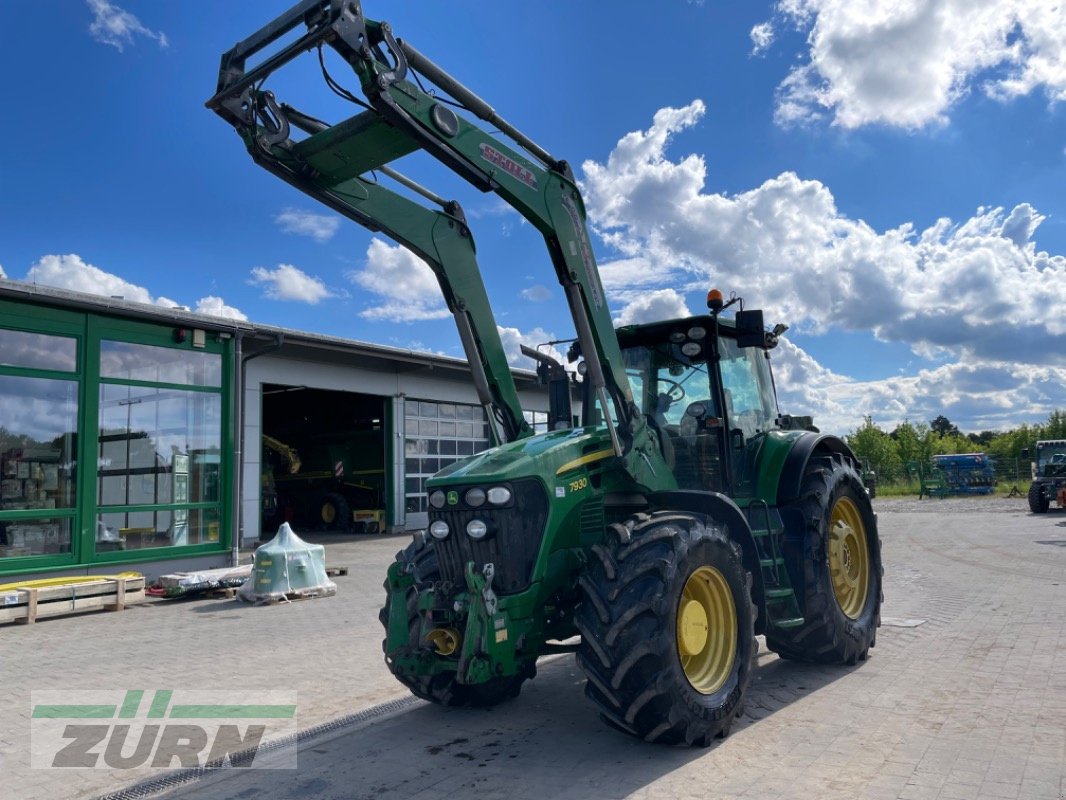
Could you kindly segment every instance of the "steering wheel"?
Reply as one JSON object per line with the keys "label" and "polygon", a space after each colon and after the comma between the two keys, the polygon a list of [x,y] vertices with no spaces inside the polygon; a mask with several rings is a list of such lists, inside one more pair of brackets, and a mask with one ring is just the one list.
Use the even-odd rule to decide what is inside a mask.
{"label": "steering wheel", "polygon": [[676,403],[683,399],[686,395],[685,387],[680,383],[669,379],[659,378],[657,383],[660,389],[665,387],[666,391],[660,393],[664,393],[668,396],[672,403]]}

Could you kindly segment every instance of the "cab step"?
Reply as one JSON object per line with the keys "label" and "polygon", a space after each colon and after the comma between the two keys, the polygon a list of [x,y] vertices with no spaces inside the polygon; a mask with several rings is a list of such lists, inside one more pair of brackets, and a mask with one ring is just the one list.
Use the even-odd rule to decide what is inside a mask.
{"label": "cab step", "polygon": [[790,588],[773,588],[765,590],[765,597],[770,600],[795,599],[795,592]]}

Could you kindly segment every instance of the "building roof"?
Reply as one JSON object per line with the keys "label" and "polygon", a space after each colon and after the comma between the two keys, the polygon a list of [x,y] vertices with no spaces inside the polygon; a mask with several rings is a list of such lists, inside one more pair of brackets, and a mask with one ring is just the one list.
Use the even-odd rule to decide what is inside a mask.
{"label": "building roof", "polygon": [[[324,351],[361,357],[408,363],[415,367],[441,368],[469,372],[469,365],[466,359],[257,323],[197,313],[182,307],[167,307],[131,301],[118,297],[107,297],[0,278],[0,299],[47,305],[53,307],[115,316],[124,318],[232,334],[241,338],[246,353],[273,349],[279,342],[302,349]],[[513,369],[516,378],[523,383],[536,380],[534,370]]]}

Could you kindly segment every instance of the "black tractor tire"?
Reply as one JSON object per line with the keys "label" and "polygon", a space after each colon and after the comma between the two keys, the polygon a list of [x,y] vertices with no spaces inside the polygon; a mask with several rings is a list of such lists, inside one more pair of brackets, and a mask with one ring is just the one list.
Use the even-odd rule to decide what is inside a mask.
{"label": "black tractor tire", "polygon": [[323,495],[318,504],[319,521],[325,529],[337,529],[348,531],[351,527],[352,520],[349,504],[342,494],[330,492]]}
{"label": "black tractor tire", "polygon": [[[515,676],[494,678],[482,684],[470,685],[459,683],[454,671],[422,676],[413,676],[396,672],[386,658],[387,664],[395,677],[419,698],[445,706],[454,707],[488,708],[518,696],[525,681],[534,677],[536,673],[535,663],[531,663]],[[412,571],[416,583],[407,590],[406,601],[409,637],[412,643],[421,644],[422,622],[418,607],[419,587],[433,584],[441,580],[436,553],[431,540],[423,542],[417,540],[396,555],[396,560]],[[379,621],[387,630],[392,598],[385,581],[386,601],[379,613]],[[386,652],[387,639],[382,641],[382,649]]]}
{"label": "black tractor tire", "polygon": [[[744,569],[740,546],[729,538],[725,530],[702,516],[671,512],[637,515],[623,524],[612,524],[607,543],[593,547],[589,567],[579,581],[582,597],[574,619],[582,637],[576,660],[587,677],[585,692],[608,725],[651,742],[707,746],[716,738],[725,738],[742,709],[757,649],[754,631],[756,611],[751,598],[751,574]],[[705,602],[697,613],[700,633],[695,639],[685,633],[690,605],[702,596]]]}
{"label": "black tractor tire", "polygon": [[1041,484],[1034,481],[1030,486],[1027,497],[1030,511],[1035,514],[1047,513],[1050,505],[1050,501],[1043,491]]}
{"label": "black tractor tire", "polygon": [[[817,663],[853,665],[867,658],[869,649],[875,646],[883,598],[881,548],[872,507],[860,475],[851,462],[841,455],[813,456],[805,471],[798,500],[782,509],[786,527],[784,558],[806,621],[801,627],[783,629],[768,625],[766,641],[769,648],[784,658]],[[834,587],[834,569],[839,583]]]}

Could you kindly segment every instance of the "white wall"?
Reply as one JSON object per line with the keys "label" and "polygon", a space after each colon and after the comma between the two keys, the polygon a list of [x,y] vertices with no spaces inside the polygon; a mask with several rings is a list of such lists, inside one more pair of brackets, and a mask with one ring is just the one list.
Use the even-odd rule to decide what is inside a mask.
{"label": "white wall", "polygon": [[[382,371],[287,358],[281,353],[271,353],[248,361],[246,365],[244,400],[243,482],[240,488],[240,500],[243,516],[242,543],[257,541],[260,534],[260,490],[262,395],[262,384],[276,384],[360,393],[392,398],[393,422],[399,421],[390,444],[392,452],[386,454],[386,468],[393,468],[393,497],[389,498],[395,529],[405,530],[403,490],[403,462],[402,401],[403,397],[473,404],[479,401],[471,379],[462,379],[450,370],[424,370],[417,374],[406,372],[411,366],[405,362],[399,370],[390,369],[391,363],[382,359]],[[544,391],[520,391],[520,401],[526,410],[547,411],[547,397]]]}

